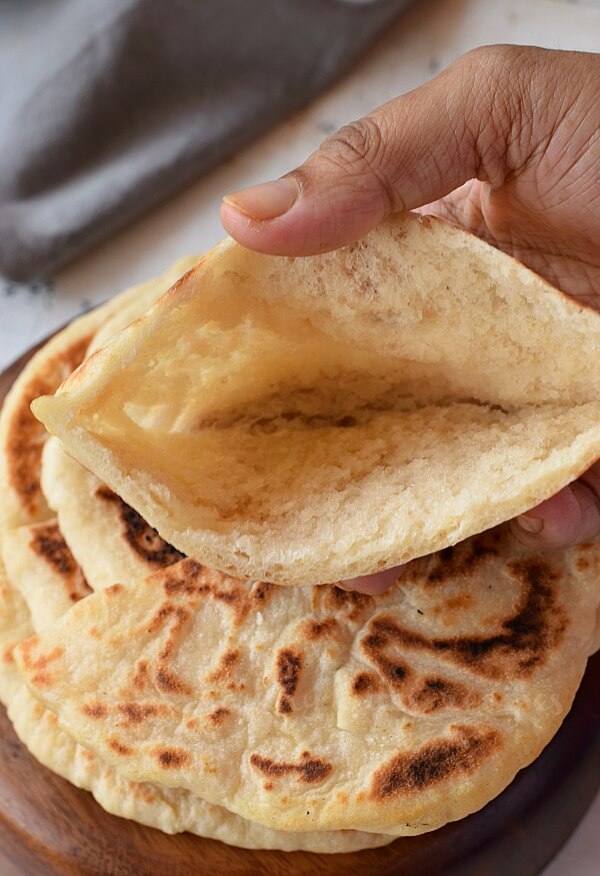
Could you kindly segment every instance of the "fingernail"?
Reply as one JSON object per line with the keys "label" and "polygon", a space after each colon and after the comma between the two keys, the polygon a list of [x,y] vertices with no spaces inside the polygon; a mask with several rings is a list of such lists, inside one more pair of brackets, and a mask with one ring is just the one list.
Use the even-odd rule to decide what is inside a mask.
{"label": "fingernail", "polygon": [[542,531],[544,524],[543,519],[537,517],[524,514],[516,518],[516,524],[527,533],[538,534]]}
{"label": "fingernail", "polygon": [[252,219],[262,221],[279,217],[288,211],[294,203],[298,194],[298,189],[291,179],[285,178],[253,186],[235,193],[227,195],[223,199],[225,203]]}

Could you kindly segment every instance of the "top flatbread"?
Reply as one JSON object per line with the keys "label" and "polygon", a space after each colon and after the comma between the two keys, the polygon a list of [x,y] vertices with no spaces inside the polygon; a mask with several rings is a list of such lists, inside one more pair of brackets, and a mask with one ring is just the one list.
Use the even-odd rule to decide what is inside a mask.
{"label": "top flatbread", "polygon": [[292,259],[263,256],[227,240],[210,253],[143,317],[90,358],[53,396],[37,400],[32,408],[72,455],[97,475],[179,551],[219,569],[248,578],[298,584],[336,580],[369,573],[452,544],[528,509],[574,479],[600,455],[600,371],[589,364],[600,360],[600,315],[575,303],[515,261],[476,238],[433,219],[408,215],[389,219],[359,243],[319,257]]}

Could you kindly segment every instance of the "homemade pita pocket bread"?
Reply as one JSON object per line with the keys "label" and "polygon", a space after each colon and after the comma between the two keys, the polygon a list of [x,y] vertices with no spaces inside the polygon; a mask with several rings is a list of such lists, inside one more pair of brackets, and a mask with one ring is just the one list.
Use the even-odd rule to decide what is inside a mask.
{"label": "homemade pita pocket bread", "polygon": [[300,584],[337,580],[373,572],[447,546],[523,512],[573,480],[600,455],[600,372],[589,364],[600,360],[600,315],[576,303],[511,258],[473,236],[433,219],[409,214],[388,219],[359,243],[317,257],[292,259],[256,254],[227,239],[207,255],[154,307],[85,362],[54,396],[35,400],[33,410],[68,451],[144,517],[174,547],[208,565],[251,579]]}
{"label": "homemade pita pocket bread", "polygon": [[188,559],[164,569],[137,586],[116,585],[80,601],[46,633],[17,647],[14,659],[33,693],[57,713],[61,726],[129,779],[180,787],[271,827],[297,831],[350,828],[405,835],[428,831],[473,812],[498,794],[547,745],[570,707],[591,648],[600,596],[598,544],[541,557],[518,545],[502,527],[407,565],[387,594],[374,598],[330,586],[286,588],[231,579]]}

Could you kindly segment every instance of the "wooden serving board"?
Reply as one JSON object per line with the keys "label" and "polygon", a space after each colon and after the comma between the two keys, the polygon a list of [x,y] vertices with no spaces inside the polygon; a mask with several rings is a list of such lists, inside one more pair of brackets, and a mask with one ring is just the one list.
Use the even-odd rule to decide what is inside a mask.
{"label": "wooden serving board", "polygon": [[[600,786],[600,653],[592,658],[572,709],[558,734],[535,763],[520,773],[506,791],[478,813],[423,836],[399,839],[382,849],[332,856],[311,854],[242,850],[187,834],[171,836],[107,814],[95,802],[90,794],[78,790],[40,765],[17,740],[4,710],[0,708],[0,876],[195,876],[199,874],[224,874],[228,876],[301,874],[306,876],[368,873],[372,876],[507,876],[532,876],[539,873],[571,834]],[[32,354],[33,350],[0,376],[0,404],[16,375]]]}

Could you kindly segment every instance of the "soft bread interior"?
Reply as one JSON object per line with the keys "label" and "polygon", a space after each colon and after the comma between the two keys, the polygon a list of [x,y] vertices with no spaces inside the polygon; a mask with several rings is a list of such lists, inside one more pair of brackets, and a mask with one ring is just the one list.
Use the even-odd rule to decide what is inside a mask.
{"label": "soft bread interior", "polygon": [[65,442],[67,449],[116,489],[179,549],[231,572],[299,583],[364,573],[446,545],[528,508],[574,477],[600,453],[600,379],[588,365],[600,351],[600,317],[568,300],[522,266],[474,238],[431,220],[409,216],[387,222],[359,244],[313,259],[281,259],[253,254],[228,241],[207,256],[146,316],[90,360],[54,399],[38,400],[35,411]]}

